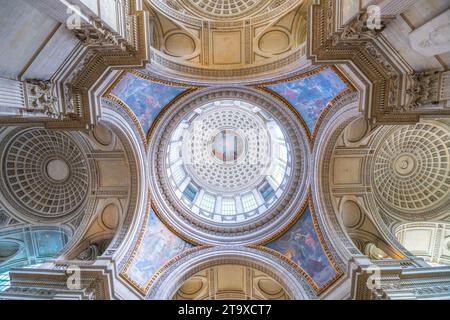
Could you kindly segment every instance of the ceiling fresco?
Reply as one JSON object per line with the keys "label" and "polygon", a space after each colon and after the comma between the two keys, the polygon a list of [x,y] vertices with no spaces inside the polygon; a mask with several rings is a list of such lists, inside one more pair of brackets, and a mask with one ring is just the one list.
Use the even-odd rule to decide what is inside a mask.
{"label": "ceiling fresco", "polygon": [[[43,0],[0,0],[1,51],[0,52],[0,300],[300,300],[341,300],[450,299],[450,31],[450,0]],[[189,305],[184,302],[181,315],[188,314]]]}
{"label": "ceiling fresco", "polygon": [[164,107],[170,103],[173,99],[187,90],[187,87],[178,87],[155,82],[141,77],[135,74],[126,72],[110,93],[123,101],[134,113],[138,118],[144,132],[148,131],[152,123]]}
{"label": "ceiling fresco", "polygon": [[310,76],[286,82],[282,82],[277,84],[269,85],[266,88],[276,93],[285,99],[298,111],[305,121],[310,131],[313,132],[318,119],[322,112],[332,100],[349,87],[336,72],[331,68],[327,68]]}
{"label": "ceiling fresco", "polygon": [[326,252],[321,243],[310,209],[306,209],[296,224],[289,229],[283,236],[273,241],[265,246],[278,252],[288,259],[295,263],[299,267],[314,281],[313,286],[319,290],[325,287],[338,276],[340,271],[337,271],[328,257]]}
{"label": "ceiling fresco", "polygon": [[147,287],[149,286],[154,275],[166,264],[173,258],[187,250],[193,248],[193,246],[172,233],[158,218],[153,209],[150,209],[147,222],[144,228],[141,232],[139,244],[135,254],[128,263],[126,268],[122,274],[141,290],[145,292]]}
{"label": "ceiling fresco", "polygon": [[[313,132],[320,116],[329,104],[337,97],[348,90],[352,89],[350,85],[342,78],[334,68],[330,67],[316,69],[312,74],[303,75],[273,84],[268,84],[261,87],[270,90],[286,100],[289,104],[297,110],[309,128],[310,132]],[[132,71],[124,73],[110,90],[109,95],[120,99],[137,117],[144,132],[147,133],[155,120],[163,109],[178,97],[183,94],[187,94],[194,88],[181,84],[170,84]]]}
{"label": "ceiling fresco", "polygon": [[43,262],[47,259],[55,257],[58,253],[64,247],[68,240],[68,235],[66,230],[56,226],[39,227],[19,227],[0,233],[0,273],[5,272],[15,267],[23,267],[32,265]]}
{"label": "ceiling fresco", "polygon": [[[307,207],[297,222],[281,237],[260,248],[281,256],[292,263],[299,272],[304,274],[316,292],[321,292],[334,282],[342,273],[328,254],[321,238],[320,231],[314,223],[314,217]],[[171,232],[159,219],[152,208],[148,216],[148,220],[142,230],[139,239],[139,243],[125,265],[121,274],[139,290],[145,295],[153,282],[169,263],[194,246]],[[283,99],[295,109],[303,119],[311,133],[318,124],[319,117],[335,98],[351,89],[350,85],[339,75],[338,71],[331,67],[322,67],[306,74],[299,75],[295,78],[290,78],[282,82],[263,84],[259,89],[274,93],[279,99]],[[149,131],[153,123],[164,108],[168,108],[183,95],[189,95],[194,88],[183,84],[163,82],[149,76],[141,74],[135,71],[127,71],[122,74],[109,91],[109,96],[118,99],[134,113],[145,133]]]}

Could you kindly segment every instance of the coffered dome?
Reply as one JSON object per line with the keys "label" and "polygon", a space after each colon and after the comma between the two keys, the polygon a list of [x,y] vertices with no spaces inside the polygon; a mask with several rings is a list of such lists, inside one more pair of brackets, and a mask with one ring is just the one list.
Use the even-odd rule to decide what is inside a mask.
{"label": "coffered dome", "polygon": [[398,127],[388,132],[374,155],[373,170],[373,180],[375,193],[379,201],[394,211],[408,214],[438,211],[448,203],[450,188],[450,138],[448,129],[436,124],[420,123],[415,125]]}
{"label": "coffered dome", "polygon": [[251,15],[263,7],[267,6],[272,1],[258,0],[193,0],[191,1],[180,1],[180,3],[189,9],[207,18],[220,19],[225,19],[236,18]]}
{"label": "coffered dome", "polygon": [[276,120],[259,108],[249,103],[238,100],[221,100],[208,103],[188,113],[172,134],[171,142],[167,151],[167,172],[175,193],[192,213],[202,218],[221,223],[233,223],[247,220],[257,217],[273,205],[284,190],[290,174],[292,153],[285,136]]}
{"label": "coffered dome", "polygon": [[[413,1],[409,0],[64,0],[1,0],[0,103],[0,300],[20,299],[57,300],[257,299],[334,299],[450,299],[450,0]],[[189,303],[164,313],[210,315],[217,311],[208,307],[197,308]],[[248,305],[230,309],[232,313],[255,314],[255,309]],[[268,308],[256,308],[256,313],[274,313]]]}
{"label": "coffered dome", "polygon": [[79,213],[88,193],[89,187],[89,172],[86,158],[76,142],[67,135],[61,132],[42,129],[30,129],[11,138],[10,142],[7,146],[2,161],[4,179],[1,179],[7,192],[3,195],[8,198],[17,211],[27,219],[38,220],[49,220],[70,218]]}
{"label": "coffered dome", "polygon": [[[180,0],[149,0],[153,6],[158,7],[167,14],[172,16],[177,19],[188,21],[190,19],[209,20],[222,22],[222,20],[230,21],[234,21],[246,19],[252,19],[261,15],[266,15],[272,12],[275,17],[284,11],[285,13],[303,1],[293,0],[192,0],[188,1]],[[193,20],[189,23],[195,23]]]}
{"label": "coffered dome", "polygon": [[188,101],[181,101],[162,117],[151,136],[150,164],[152,172],[150,178],[154,195],[154,204],[161,218],[175,230],[194,242],[207,243],[253,243],[272,236],[284,228],[285,224],[295,217],[306,198],[307,188],[308,144],[304,129],[288,108],[281,106],[261,93],[224,88],[202,92]]}

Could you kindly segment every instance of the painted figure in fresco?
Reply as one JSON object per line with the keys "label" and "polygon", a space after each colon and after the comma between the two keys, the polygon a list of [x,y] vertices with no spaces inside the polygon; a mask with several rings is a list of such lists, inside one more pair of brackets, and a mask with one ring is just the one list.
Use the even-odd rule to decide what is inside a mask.
{"label": "painted figure in fresco", "polygon": [[139,77],[130,73],[126,73],[117,85],[111,92],[118,97],[130,107],[139,120],[144,131],[147,132],[151,125],[163,108],[173,100],[173,99],[186,90],[185,88],[171,86],[158,83],[145,79]]}
{"label": "painted figure in fresco", "polygon": [[304,268],[315,272],[319,272],[323,270],[327,265],[322,261],[321,256],[321,248],[320,243],[314,239],[313,235],[309,229],[309,224],[304,224],[290,234],[288,239],[289,247],[288,251],[291,259],[298,264]]}
{"label": "painted figure in fresco", "polygon": [[269,89],[274,91],[281,95],[301,114],[309,128],[313,130],[316,122],[323,110],[334,97],[347,88],[347,86],[337,74],[333,70],[328,68],[317,74],[305,78],[283,83],[268,86]]}
{"label": "painted figure in fresco", "polygon": [[307,210],[292,229],[283,236],[267,246],[281,253],[286,257],[290,259],[301,267],[320,285],[326,283],[335,273],[323,249],[316,233],[310,212]]}

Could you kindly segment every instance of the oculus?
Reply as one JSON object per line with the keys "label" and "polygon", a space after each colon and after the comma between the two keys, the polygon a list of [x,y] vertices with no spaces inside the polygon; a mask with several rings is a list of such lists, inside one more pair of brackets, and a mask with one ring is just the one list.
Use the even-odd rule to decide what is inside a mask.
{"label": "oculus", "polygon": [[244,147],[244,142],[240,135],[236,131],[232,129],[224,129],[214,136],[212,143],[211,150],[214,156],[225,164],[229,164],[234,162],[238,160],[242,156]]}
{"label": "oculus", "polygon": [[50,179],[54,180],[56,182],[61,182],[66,180],[69,176],[70,172],[69,165],[64,160],[60,159],[55,159],[49,161],[46,166],[46,172]]}

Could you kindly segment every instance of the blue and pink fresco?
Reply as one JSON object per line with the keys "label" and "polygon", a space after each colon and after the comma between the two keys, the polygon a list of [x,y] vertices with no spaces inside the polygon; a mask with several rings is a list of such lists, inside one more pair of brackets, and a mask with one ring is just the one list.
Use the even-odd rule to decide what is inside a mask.
{"label": "blue and pink fresco", "polygon": [[7,231],[0,232],[0,251],[5,250],[11,254],[11,256],[3,257],[0,253],[0,273],[6,272],[13,268],[24,267],[41,263],[50,258],[54,258],[65,246],[69,239],[69,235],[65,229],[54,226],[37,226],[23,227],[23,226],[5,230]]}
{"label": "blue and pink fresco", "polygon": [[318,118],[329,102],[345,89],[347,89],[347,85],[330,67],[317,74],[301,79],[267,86],[267,88],[277,93],[286,99],[300,114],[302,116],[311,132],[313,132]]}
{"label": "blue and pink fresco", "polygon": [[137,254],[133,259],[127,273],[130,278],[134,281],[143,289],[155,273],[170,260],[184,251],[193,247],[193,246],[172,233],[158,218],[152,208],[149,214],[148,222],[139,248]]}
{"label": "blue and pink fresco", "polygon": [[277,251],[300,266],[314,281],[317,285],[320,288],[327,284],[336,274],[335,270],[332,266],[319,240],[309,208],[307,208],[296,224],[287,232],[283,236],[265,246],[276,251]]}
{"label": "blue and pink fresco", "polygon": [[126,73],[123,77],[111,92],[111,93],[119,98],[128,105],[135,114],[139,120],[143,130],[147,133],[151,125],[163,108],[179,95],[188,89],[184,87],[179,87],[162,84],[147,80],[130,73]]}

